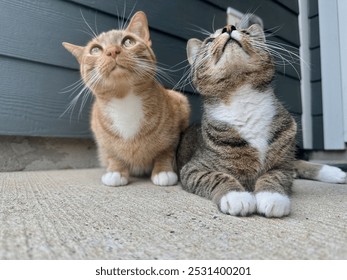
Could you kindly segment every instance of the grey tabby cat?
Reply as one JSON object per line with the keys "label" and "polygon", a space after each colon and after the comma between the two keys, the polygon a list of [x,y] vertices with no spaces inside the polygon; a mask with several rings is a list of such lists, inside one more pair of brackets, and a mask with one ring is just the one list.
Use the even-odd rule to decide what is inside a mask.
{"label": "grey tabby cat", "polygon": [[202,42],[197,39],[189,39],[187,47],[188,60],[191,65],[191,74],[194,85],[202,95],[204,111],[201,126],[195,125],[188,128],[183,135],[177,153],[177,163],[183,188],[188,191],[213,200],[222,212],[232,215],[246,216],[256,212],[267,217],[281,217],[290,214],[290,195],[295,172],[299,177],[337,183],[344,183],[347,175],[336,167],[317,165],[302,161],[295,161],[295,138],[297,129],[294,119],[276,98],[271,84],[275,73],[274,61],[267,48],[264,32],[259,25],[253,25],[246,29],[238,29],[229,25],[218,30]]}

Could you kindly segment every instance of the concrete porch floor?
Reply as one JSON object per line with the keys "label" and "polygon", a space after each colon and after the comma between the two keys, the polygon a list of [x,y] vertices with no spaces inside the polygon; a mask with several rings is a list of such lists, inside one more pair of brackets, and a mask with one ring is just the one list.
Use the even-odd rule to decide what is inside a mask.
{"label": "concrete porch floor", "polygon": [[152,184],[149,179],[133,179],[128,186],[115,188],[103,186],[99,181],[104,170],[98,169],[19,172],[0,173],[0,259],[347,259],[347,185],[337,185],[301,180],[295,181],[291,216],[281,219],[268,219],[256,215],[244,218],[228,216],[220,213],[211,201],[185,192],[179,186],[169,187],[159,187]]}

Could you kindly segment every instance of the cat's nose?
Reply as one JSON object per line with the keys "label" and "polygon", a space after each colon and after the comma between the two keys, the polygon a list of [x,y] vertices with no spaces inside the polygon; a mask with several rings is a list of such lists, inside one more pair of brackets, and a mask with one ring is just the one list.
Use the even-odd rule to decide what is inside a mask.
{"label": "cat's nose", "polygon": [[111,47],[106,50],[106,54],[107,56],[111,56],[113,58],[117,58],[115,57],[121,53],[121,48],[118,46],[113,46],[115,47]]}
{"label": "cat's nose", "polygon": [[236,31],[236,27],[233,25],[229,25],[225,26],[222,30],[222,33],[228,33],[230,35],[235,29]]}

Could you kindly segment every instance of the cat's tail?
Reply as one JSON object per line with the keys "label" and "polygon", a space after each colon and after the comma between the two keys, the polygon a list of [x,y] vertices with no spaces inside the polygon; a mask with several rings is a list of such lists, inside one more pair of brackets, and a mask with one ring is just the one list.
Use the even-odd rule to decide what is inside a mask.
{"label": "cat's tail", "polygon": [[297,178],[307,179],[325,182],[332,183],[338,183],[342,184],[347,183],[347,174],[339,168],[332,166],[321,164],[317,164],[306,161],[300,160],[296,160],[294,163],[294,167],[296,174]]}

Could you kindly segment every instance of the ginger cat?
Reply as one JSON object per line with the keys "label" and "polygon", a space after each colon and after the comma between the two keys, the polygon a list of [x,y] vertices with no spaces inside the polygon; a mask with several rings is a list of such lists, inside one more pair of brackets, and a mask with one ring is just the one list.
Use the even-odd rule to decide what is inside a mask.
{"label": "ginger cat", "polygon": [[154,184],[162,186],[173,185],[177,183],[177,176],[174,170],[175,150],[178,144],[180,133],[188,127],[190,108],[187,98],[178,92],[167,90],[156,81],[156,58],[151,47],[150,33],[146,16],[143,12],[137,12],[131,19],[125,30],[112,30],[101,34],[92,40],[84,47],[78,46],[68,43],[63,43],[64,47],[74,55],[80,64],[80,73],[85,83],[91,90],[95,98],[91,116],[91,125],[97,144],[101,163],[107,168],[107,173],[102,176],[102,183],[109,186],[118,186],[128,184],[130,175],[140,176],[151,173],[151,179]]}

